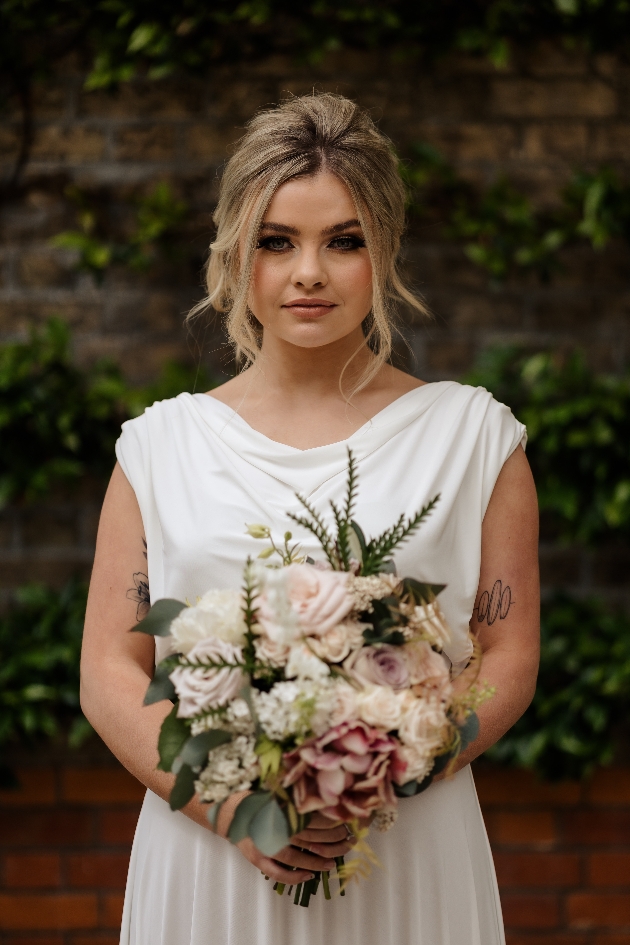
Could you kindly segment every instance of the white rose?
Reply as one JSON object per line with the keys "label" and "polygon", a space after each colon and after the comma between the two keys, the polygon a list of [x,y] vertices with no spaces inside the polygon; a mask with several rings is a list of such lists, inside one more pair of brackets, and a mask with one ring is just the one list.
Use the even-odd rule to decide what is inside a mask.
{"label": "white rose", "polygon": [[358,717],[357,697],[358,693],[353,687],[343,680],[337,680],[333,690],[333,699],[330,717],[330,727],[334,727],[344,722]]}
{"label": "white rose", "polygon": [[389,731],[397,729],[401,720],[403,703],[400,696],[387,686],[371,686],[357,695],[357,707],[359,718],[369,725]]}
{"label": "white rose", "polygon": [[452,688],[450,678],[450,670],[444,658],[439,653],[432,649],[429,643],[423,640],[416,640],[401,647],[408,666],[411,685],[418,685],[431,692],[437,699],[446,701],[451,698]]}
{"label": "white rose", "polygon": [[255,639],[254,644],[257,659],[274,667],[283,667],[286,663],[290,654],[290,647],[284,644],[271,639],[265,635],[261,635]]}
{"label": "white rose", "polygon": [[319,638],[314,636],[309,639],[309,644],[317,656],[329,663],[338,663],[343,661],[351,651],[363,643],[362,631],[366,625],[353,621],[347,621],[332,628]]}
{"label": "white rose", "polygon": [[320,659],[313,653],[308,645],[304,643],[298,643],[292,647],[285,669],[285,674],[287,678],[310,679],[322,679],[330,674],[330,670],[327,664]]}
{"label": "white rose", "polygon": [[[247,681],[240,667],[197,667],[179,666],[170,675],[180,701],[178,708],[178,717],[192,717],[204,711],[224,705],[236,697]],[[192,662],[219,661],[233,664],[242,659],[242,649],[213,636],[196,644],[187,656]]]}
{"label": "white rose", "polygon": [[209,637],[216,637],[230,643],[239,644],[243,642],[246,629],[242,608],[242,601],[240,592],[232,590],[218,590],[214,589],[205,594],[195,606],[186,608],[172,621],[170,629],[178,651],[187,655],[198,642]]}
{"label": "white rose", "polygon": [[401,783],[405,783],[412,780],[422,781],[432,769],[434,764],[434,747],[431,743],[427,743],[416,746],[402,745],[398,751],[400,757],[406,762],[407,766]]}
{"label": "white rose", "polygon": [[343,621],[353,607],[353,598],[348,586],[348,573],[329,570],[321,570],[308,564],[295,563],[276,572],[277,577],[267,578],[264,590],[257,602],[258,610],[257,618],[269,638],[290,644],[298,635],[322,636]]}
{"label": "white rose", "polygon": [[448,721],[443,704],[437,699],[416,698],[413,703],[407,703],[406,709],[403,713],[398,732],[402,742],[412,747],[421,747],[430,742],[436,748],[442,744],[445,727]]}

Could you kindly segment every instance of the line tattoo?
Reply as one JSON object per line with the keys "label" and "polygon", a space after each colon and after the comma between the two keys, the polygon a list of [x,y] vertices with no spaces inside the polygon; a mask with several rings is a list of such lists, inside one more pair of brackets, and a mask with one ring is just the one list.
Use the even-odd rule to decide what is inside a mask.
{"label": "line tattoo", "polygon": [[[136,618],[137,622],[143,619],[147,614],[150,608],[150,595],[148,574],[142,572],[135,572],[133,575],[134,587],[127,590],[126,594],[126,598],[133,601],[137,604],[136,613]],[[144,547],[143,556],[147,559],[147,542],[143,536],[142,541]]]}
{"label": "line tattoo", "polygon": [[472,612],[477,614],[477,622],[481,623],[485,621],[489,626],[493,625],[497,619],[504,620],[508,615],[511,608],[515,602],[512,598],[512,593],[509,584],[504,587],[501,580],[496,580],[491,591],[492,592],[484,591],[481,595],[477,605]]}

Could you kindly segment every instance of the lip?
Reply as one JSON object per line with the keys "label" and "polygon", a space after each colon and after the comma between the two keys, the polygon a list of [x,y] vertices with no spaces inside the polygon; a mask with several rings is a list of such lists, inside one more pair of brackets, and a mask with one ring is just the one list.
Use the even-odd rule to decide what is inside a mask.
{"label": "lip", "polygon": [[329,312],[336,307],[336,303],[329,300],[318,298],[304,298],[295,299],[285,304],[282,307],[290,310],[292,313],[301,317],[311,318],[320,317]]}

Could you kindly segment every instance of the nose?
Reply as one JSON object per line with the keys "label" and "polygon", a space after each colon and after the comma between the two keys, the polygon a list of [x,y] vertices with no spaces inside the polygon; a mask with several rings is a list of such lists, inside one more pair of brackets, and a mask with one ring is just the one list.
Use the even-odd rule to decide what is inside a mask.
{"label": "nose", "polygon": [[292,284],[297,288],[312,289],[325,286],[329,280],[323,264],[323,261],[317,248],[303,247],[295,258],[295,263],[291,278]]}

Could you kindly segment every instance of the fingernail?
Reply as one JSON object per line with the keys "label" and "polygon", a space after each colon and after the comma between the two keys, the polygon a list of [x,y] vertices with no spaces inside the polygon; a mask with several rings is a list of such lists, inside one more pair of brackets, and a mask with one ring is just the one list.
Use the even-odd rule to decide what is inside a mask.
{"label": "fingernail", "polygon": [[314,874],[310,873],[312,874],[308,874],[307,881],[310,880],[314,879]]}

